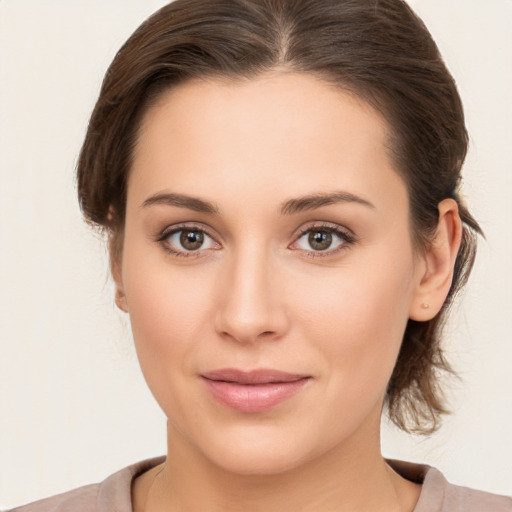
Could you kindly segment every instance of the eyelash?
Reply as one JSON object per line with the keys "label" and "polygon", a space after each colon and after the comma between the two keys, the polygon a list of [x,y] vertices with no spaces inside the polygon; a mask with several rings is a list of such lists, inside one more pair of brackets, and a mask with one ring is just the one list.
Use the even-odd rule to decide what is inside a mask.
{"label": "eyelash", "polygon": [[305,257],[310,258],[327,258],[336,255],[340,252],[347,250],[349,247],[357,242],[355,235],[349,230],[336,225],[325,223],[317,224],[310,225],[300,230],[298,234],[296,235],[295,240],[292,245],[295,244],[305,235],[312,232],[319,232],[332,234],[339,238],[341,242],[336,248],[323,251],[314,251],[316,250],[305,251]]}
{"label": "eyelash", "polygon": [[[296,244],[305,235],[312,232],[319,232],[332,234],[339,238],[341,242],[336,248],[323,251],[311,249],[310,251],[305,250],[305,257],[314,258],[322,258],[331,257],[340,252],[346,250],[357,241],[355,235],[350,231],[331,224],[321,223],[322,224],[310,225],[300,230],[294,238],[294,242],[287,247]],[[181,258],[196,258],[202,256],[202,252],[209,249],[187,250],[182,251],[174,249],[168,240],[171,236],[184,231],[188,231],[202,233],[212,240],[217,244],[214,237],[210,235],[206,229],[197,225],[181,224],[165,230],[159,236],[156,241],[161,244],[165,251],[173,256]],[[291,249],[295,251],[301,249]]]}
{"label": "eyelash", "polygon": [[209,234],[205,228],[196,225],[186,224],[181,224],[168,229],[165,229],[156,241],[160,243],[166,252],[174,256],[181,258],[196,258],[201,256],[201,250],[191,251],[185,251],[187,250],[180,251],[173,248],[167,240],[173,235],[184,231],[188,231],[200,233],[215,241],[215,238]]}

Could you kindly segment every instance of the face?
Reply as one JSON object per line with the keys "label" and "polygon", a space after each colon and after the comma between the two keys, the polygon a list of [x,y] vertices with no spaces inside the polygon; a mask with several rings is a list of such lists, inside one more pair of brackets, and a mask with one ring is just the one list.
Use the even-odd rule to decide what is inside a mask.
{"label": "face", "polygon": [[388,126],[378,113],[357,99],[311,76],[276,72],[246,82],[196,81],[174,88],[149,110],[143,121],[129,179],[124,246],[116,280],[130,318],[141,367],[150,388],[168,418],[171,440],[224,468],[241,473],[273,473],[293,468],[326,455],[357,446],[359,450],[378,445],[379,418],[386,386],[392,372],[422,272],[410,239],[408,197],[405,185],[394,169],[386,147]]}

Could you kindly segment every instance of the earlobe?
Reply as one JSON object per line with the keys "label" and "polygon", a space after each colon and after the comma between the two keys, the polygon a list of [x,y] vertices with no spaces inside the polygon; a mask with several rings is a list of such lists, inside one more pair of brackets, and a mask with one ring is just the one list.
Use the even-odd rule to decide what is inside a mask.
{"label": "earlobe", "polygon": [[115,287],[115,302],[118,308],[122,311],[128,313],[128,307],[124,290],[122,275],[122,267],[121,263],[122,255],[122,251],[120,246],[121,242],[118,238],[119,235],[112,235],[109,240],[109,245],[110,268]]}
{"label": "earlobe", "polygon": [[126,301],[126,298],[123,290],[121,290],[116,286],[115,298],[115,302],[118,308],[124,312],[128,313],[128,309]]}
{"label": "earlobe", "polygon": [[417,278],[416,290],[411,304],[409,316],[411,320],[422,321],[431,320],[441,309],[449,292],[452,282],[455,264],[462,237],[462,227],[457,202],[453,199],[446,199],[439,203],[439,219],[434,239],[421,258],[420,272]]}

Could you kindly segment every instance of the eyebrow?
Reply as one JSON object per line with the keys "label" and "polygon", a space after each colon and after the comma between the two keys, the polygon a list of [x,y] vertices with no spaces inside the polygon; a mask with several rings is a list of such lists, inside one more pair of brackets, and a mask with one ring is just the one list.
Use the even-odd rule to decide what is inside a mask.
{"label": "eyebrow", "polygon": [[216,205],[208,201],[195,197],[183,194],[171,193],[157,193],[144,201],[142,205],[143,208],[155,205],[161,205],[174,206],[184,208],[201,213],[214,214],[219,214],[219,210]]}
{"label": "eyebrow", "polygon": [[287,200],[281,207],[281,214],[286,215],[291,215],[297,213],[316,209],[325,206],[338,203],[354,203],[362,205],[375,210],[375,206],[367,200],[348,192],[341,191],[327,194],[314,194],[298,198]]}
{"label": "eyebrow", "polygon": [[[362,205],[375,210],[375,206],[369,201],[351,193],[341,191],[337,192],[324,194],[314,194],[288,200],[281,205],[280,212],[283,215],[291,215],[305,211],[317,209],[321,207],[339,203],[354,203]],[[221,212],[213,202],[184,194],[172,193],[158,193],[144,200],[142,207],[145,208],[154,205],[163,205],[179,207],[202,213],[217,215]]]}

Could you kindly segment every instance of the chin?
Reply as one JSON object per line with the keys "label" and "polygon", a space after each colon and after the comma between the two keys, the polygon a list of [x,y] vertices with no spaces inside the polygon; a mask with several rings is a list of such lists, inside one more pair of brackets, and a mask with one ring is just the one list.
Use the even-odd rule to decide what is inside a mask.
{"label": "chin", "polygon": [[245,475],[274,475],[295,469],[311,457],[315,447],[309,445],[312,438],[305,432],[291,431],[275,422],[265,424],[241,424],[222,427],[201,429],[203,432],[188,432],[183,438],[180,434],[169,447],[169,454],[174,453],[173,444],[186,445],[185,449],[193,452],[198,460],[207,460],[210,464],[232,474]]}
{"label": "chin", "polygon": [[268,476],[286,473],[310,464],[332,450],[337,451],[336,446],[345,444],[339,438],[350,437],[349,429],[324,429],[320,431],[307,421],[285,422],[281,423],[275,418],[264,425],[260,422],[232,425],[227,428],[208,429],[200,435],[196,431],[191,440],[198,455],[207,459],[210,463],[224,471],[234,474],[256,476]]}
{"label": "chin", "polygon": [[[264,446],[256,442],[253,446],[241,447],[240,446],[224,447],[217,453],[210,453],[210,460],[225,471],[234,474],[250,476],[267,476],[281,474],[295,469],[300,466],[308,459],[297,446],[294,450],[292,447],[274,446],[275,443],[262,443]],[[298,455],[302,452],[302,457]]]}

